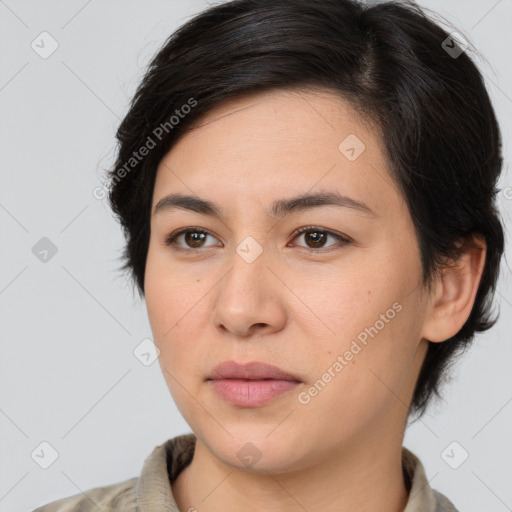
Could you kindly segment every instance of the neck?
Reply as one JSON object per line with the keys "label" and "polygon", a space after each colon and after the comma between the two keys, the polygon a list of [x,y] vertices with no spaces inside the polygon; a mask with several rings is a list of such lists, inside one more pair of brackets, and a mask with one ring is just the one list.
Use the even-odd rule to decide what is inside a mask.
{"label": "neck", "polygon": [[[237,510],[280,512],[351,512],[356,511],[403,512],[407,503],[409,493],[402,470],[401,451],[403,436],[388,437],[389,432],[381,432],[379,436],[372,433],[361,437],[358,441],[352,440],[349,446],[341,446],[327,459],[291,472],[277,472],[240,469],[226,464],[213,455],[198,438],[193,459],[172,484],[173,493],[180,511],[197,510],[204,512],[229,512]],[[374,439],[370,444],[367,439]]]}

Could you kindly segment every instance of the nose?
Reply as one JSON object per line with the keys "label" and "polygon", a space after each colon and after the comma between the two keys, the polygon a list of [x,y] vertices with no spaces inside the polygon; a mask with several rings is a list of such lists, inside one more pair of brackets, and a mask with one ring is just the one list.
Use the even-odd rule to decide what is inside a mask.
{"label": "nose", "polygon": [[[255,254],[249,255],[238,247],[238,251],[234,251],[230,262],[231,266],[215,288],[214,306],[212,314],[213,323],[216,328],[243,338],[256,334],[263,335],[281,330],[286,323],[287,315],[285,304],[286,287],[277,277],[278,271],[265,250],[254,258]],[[241,244],[242,249],[247,249],[248,245]],[[249,245],[249,254],[254,248]]]}

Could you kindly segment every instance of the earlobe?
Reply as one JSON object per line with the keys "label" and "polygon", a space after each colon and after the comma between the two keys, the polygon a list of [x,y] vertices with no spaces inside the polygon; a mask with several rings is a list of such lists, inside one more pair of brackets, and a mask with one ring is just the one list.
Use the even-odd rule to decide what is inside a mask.
{"label": "earlobe", "polygon": [[464,246],[463,252],[457,261],[448,263],[437,280],[431,296],[425,321],[423,326],[422,337],[433,342],[442,342],[457,334],[468,318],[472,310],[485,265],[486,255],[486,246],[485,239],[480,235],[474,235]]}

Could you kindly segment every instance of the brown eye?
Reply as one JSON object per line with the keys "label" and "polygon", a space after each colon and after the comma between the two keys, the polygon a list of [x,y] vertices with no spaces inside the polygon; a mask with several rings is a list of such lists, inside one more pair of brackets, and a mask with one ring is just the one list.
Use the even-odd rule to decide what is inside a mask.
{"label": "brown eye", "polygon": [[[209,232],[201,228],[184,228],[175,233],[171,235],[165,240],[165,244],[170,246],[171,245],[176,246],[177,250],[200,249],[206,247],[211,247],[204,245],[204,241],[210,234]],[[184,236],[183,240],[186,245],[184,247],[179,245],[176,243],[178,239],[182,234]]]}
{"label": "brown eye", "polygon": [[[300,235],[304,235],[303,237],[307,245],[305,248],[307,251],[312,253],[325,252],[325,247],[330,247],[338,245],[345,245],[351,242],[351,240],[338,233],[313,226],[306,226],[296,231],[294,238],[298,238]],[[331,237],[337,240],[338,244],[325,245],[329,237]]]}

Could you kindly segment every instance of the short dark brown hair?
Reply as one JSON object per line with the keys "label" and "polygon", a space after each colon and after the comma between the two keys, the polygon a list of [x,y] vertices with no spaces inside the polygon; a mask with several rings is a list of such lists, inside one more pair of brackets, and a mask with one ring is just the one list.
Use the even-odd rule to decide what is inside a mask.
{"label": "short dark brown hair", "polygon": [[158,164],[181,136],[193,127],[193,123],[215,106],[248,93],[291,88],[319,88],[333,91],[375,122],[386,149],[391,176],[405,197],[415,226],[423,271],[423,284],[429,287],[446,259],[458,258],[461,248],[458,242],[471,240],[471,234],[483,234],[487,247],[485,267],[472,311],[459,333],[442,343],[430,343],[416,386],[410,411],[422,416],[431,397],[437,395],[452,360],[471,342],[476,332],[486,331],[498,321],[489,315],[504,247],[504,232],[495,203],[496,186],[502,167],[500,130],[482,76],[463,46],[412,1],[397,1],[369,4],[354,0],[235,0],[212,7],[191,19],[170,36],[153,58],[117,131],[118,151],[114,168],[109,171],[109,201],[123,228],[126,239],[122,270],[130,272],[141,296],[144,292],[144,276],[150,233],[151,202]]}

